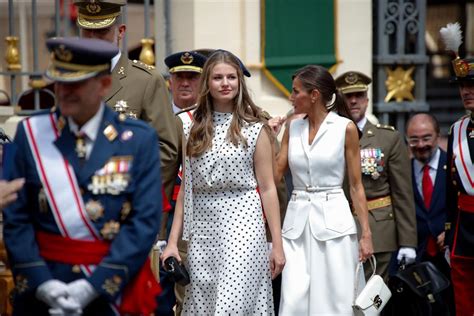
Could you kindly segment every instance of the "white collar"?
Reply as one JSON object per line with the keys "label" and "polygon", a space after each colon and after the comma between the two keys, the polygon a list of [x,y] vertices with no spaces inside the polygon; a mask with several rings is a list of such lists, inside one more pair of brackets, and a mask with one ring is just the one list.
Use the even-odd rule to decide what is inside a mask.
{"label": "white collar", "polygon": [[357,125],[360,131],[364,131],[363,130],[367,122],[367,118],[365,115],[358,123],[357,121]]}
{"label": "white collar", "polygon": [[121,52],[119,49],[119,52],[112,58],[111,63],[111,72],[114,69],[118,62],[121,56]]}
{"label": "white collar", "polygon": [[104,114],[105,106],[103,102],[102,102],[99,109],[94,116],[90,119],[82,126],[80,130],[78,126],[71,117],[67,118],[69,124],[70,130],[74,135],[78,132],[82,132],[93,142],[96,140],[100,125]]}
{"label": "white collar", "polygon": [[[430,169],[437,171],[439,162],[440,155],[440,151],[439,147],[438,147],[430,159],[428,163],[428,164],[430,167]],[[414,168],[415,174],[420,173],[423,171],[424,164],[420,161],[416,159],[414,159]]]}

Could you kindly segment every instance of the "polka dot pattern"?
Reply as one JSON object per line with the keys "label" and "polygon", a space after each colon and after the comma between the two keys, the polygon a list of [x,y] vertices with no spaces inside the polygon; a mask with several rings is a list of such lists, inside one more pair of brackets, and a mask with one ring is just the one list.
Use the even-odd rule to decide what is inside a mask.
{"label": "polka dot pattern", "polygon": [[236,147],[225,139],[233,114],[215,112],[213,116],[215,131],[212,149],[201,156],[191,159],[191,167],[193,186],[193,219],[188,251],[188,261],[191,283],[186,289],[182,315],[273,315],[273,304],[270,271],[261,203],[256,187],[256,182],[253,165],[253,158],[257,139],[262,128],[262,123],[244,125],[241,132],[247,140],[248,146],[240,145]]}

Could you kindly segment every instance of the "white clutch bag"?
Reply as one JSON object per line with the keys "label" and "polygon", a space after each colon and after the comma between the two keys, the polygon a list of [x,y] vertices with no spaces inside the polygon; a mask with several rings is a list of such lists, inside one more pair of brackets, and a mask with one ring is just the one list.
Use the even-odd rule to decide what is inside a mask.
{"label": "white clutch bag", "polygon": [[381,276],[375,274],[376,268],[376,260],[374,255],[369,260],[373,270],[373,273],[363,289],[359,294],[358,285],[359,274],[362,272],[362,262],[359,262],[356,271],[354,294],[353,311],[356,316],[364,315],[368,315],[372,316],[379,315],[382,310],[392,295],[390,290],[383,280]]}

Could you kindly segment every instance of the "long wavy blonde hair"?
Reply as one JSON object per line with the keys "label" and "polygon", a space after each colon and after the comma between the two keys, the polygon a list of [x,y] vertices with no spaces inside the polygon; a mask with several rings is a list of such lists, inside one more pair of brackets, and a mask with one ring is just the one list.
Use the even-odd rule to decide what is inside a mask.
{"label": "long wavy blonde hair", "polygon": [[241,66],[238,59],[231,53],[227,51],[219,50],[211,55],[205,63],[201,77],[197,106],[196,110],[193,114],[193,123],[187,143],[186,148],[187,155],[191,157],[196,157],[201,155],[212,147],[212,140],[214,133],[214,128],[212,115],[213,111],[213,99],[210,93],[209,83],[212,71],[217,64],[224,63],[230,65],[236,69],[239,83],[238,92],[234,99],[233,116],[226,138],[236,147],[241,143],[247,147],[247,140],[241,133],[241,127],[246,123],[266,122],[260,108],[254,104],[249,95]]}

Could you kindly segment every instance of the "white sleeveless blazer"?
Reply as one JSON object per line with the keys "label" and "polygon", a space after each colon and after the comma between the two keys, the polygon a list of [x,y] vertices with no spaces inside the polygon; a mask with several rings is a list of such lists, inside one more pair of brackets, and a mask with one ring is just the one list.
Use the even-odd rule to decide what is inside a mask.
{"label": "white sleeveless blazer", "polygon": [[333,112],[329,112],[310,146],[308,142],[309,136],[309,124],[307,119],[295,119],[290,125],[288,160],[293,179],[294,189],[288,206],[282,231],[284,238],[295,239],[299,237],[308,221],[313,235],[317,240],[327,240],[356,233],[356,226],[347,200],[341,187],[343,182],[345,171],[345,135],[347,126],[350,120],[342,117]]}

